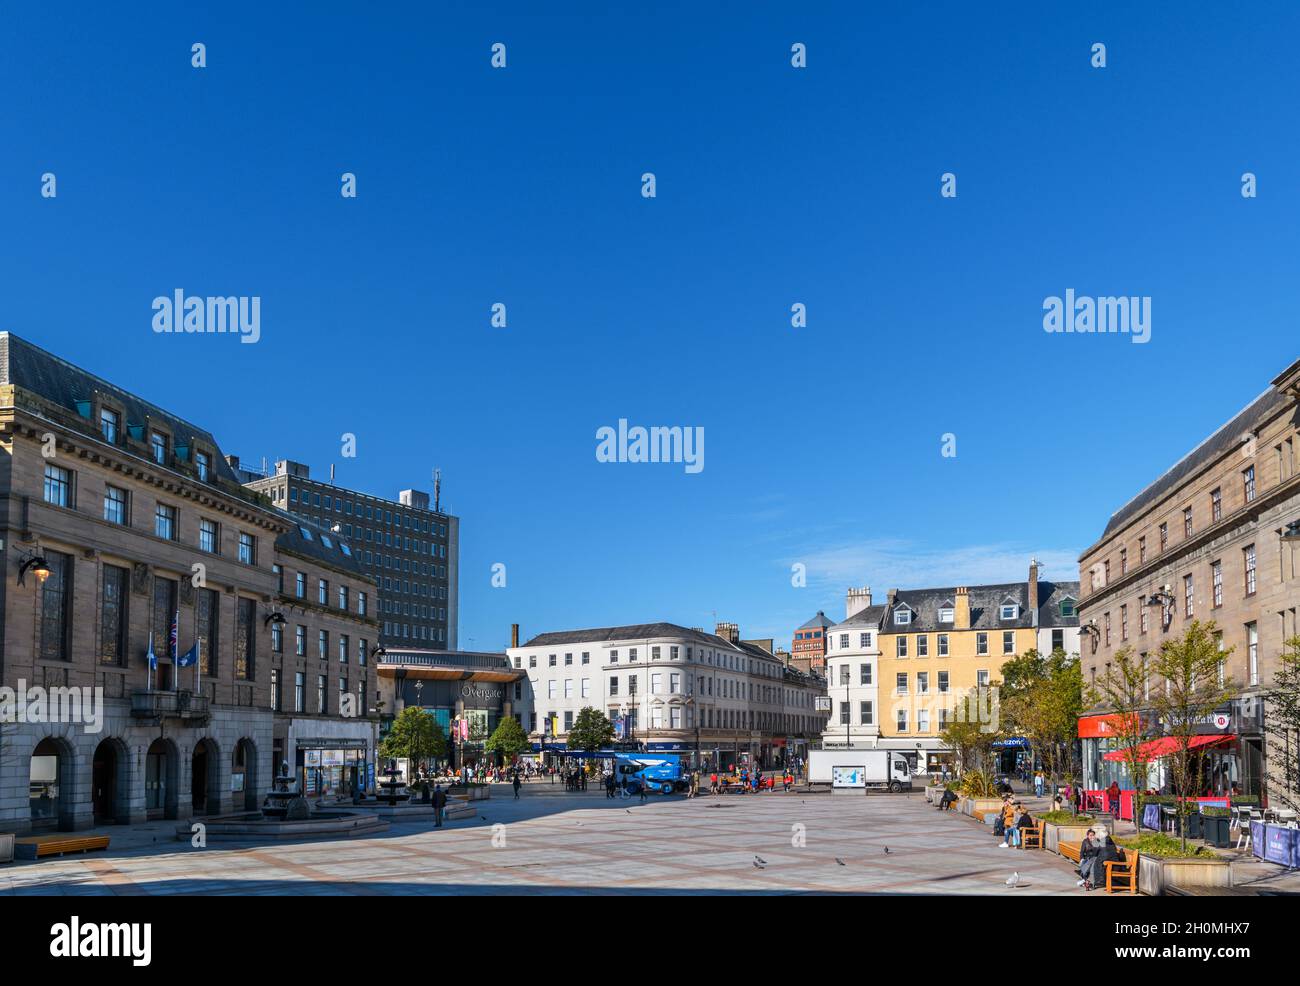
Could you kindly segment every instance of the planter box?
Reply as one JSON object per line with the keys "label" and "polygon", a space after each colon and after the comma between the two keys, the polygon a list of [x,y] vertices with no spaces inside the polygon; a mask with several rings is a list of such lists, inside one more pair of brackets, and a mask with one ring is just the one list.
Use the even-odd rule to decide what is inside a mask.
{"label": "planter box", "polygon": [[1173,887],[1194,887],[1233,888],[1232,864],[1227,860],[1189,859],[1184,860],[1163,858],[1141,855],[1138,864],[1138,892],[1151,896],[1163,896]]}
{"label": "planter box", "polygon": [[490,798],[490,786],[486,784],[473,784],[468,786],[462,785],[453,785],[447,789],[448,793],[467,797],[469,801],[485,800]]}
{"label": "planter box", "polygon": [[1229,833],[1231,818],[1227,816],[1206,816],[1201,816],[1202,834],[1203,838],[1213,846],[1217,848],[1226,848],[1232,844]]}
{"label": "planter box", "polygon": [[15,835],[5,833],[0,835],[0,863],[8,863],[13,861],[14,857],[14,851]]}
{"label": "planter box", "polygon": [[926,801],[931,804],[937,805],[942,796],[945,788],[941,786],[928,786],[924,789]]}
{"label": "planter box", "polygon": [[1074,825],[1062,825],[1044,822],[1044,847],[1049,851],[1060,853],[1059,846],[1060,842],[1082,842],[1090,828],[1099,836],[1108,831],[1105,823],[1097,822]]}
{"label": "planter box", "polygon": [[987,812],[998,811],[1002,806],[1002,798],[990,799],[977,799],[963,798],[961,802],[961,809],[967,816],[972,816],[977,812]]}

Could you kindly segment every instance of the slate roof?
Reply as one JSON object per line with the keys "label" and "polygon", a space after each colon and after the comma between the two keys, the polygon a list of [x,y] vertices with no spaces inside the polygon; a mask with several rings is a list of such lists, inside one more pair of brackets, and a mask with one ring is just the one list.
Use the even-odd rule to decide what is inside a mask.
{"label": "slate roof", "polygon": [[[1241,444],[1243,435],[1251,431],[1295,398],[1275,386],[1271,387],[1134,497],[1113,513],[1100,539],[1104,540],[1116,531],[1123,528],[1139,515],[1171,494],[1182,484],[1212,462]],[[1295,369],[1295,363],[1284,374]]]}
{"label": "slate roof", "polygon": [[[1028,582],[968,586],[971,614],[970,629],[991,631],[1035,627],[1034,620],[1028,609]],[[954,623],[940,623],[937,612],[947,602],[956,600],[956,587],[931,589],[900,590],[892,607],[886,606],[887,611],[881,625],[881,633],[941,632],[954,630]],[[1060,616],[1059,603],[1068,596],[1078,600],[1079,582],[1055,583],[1039,579],[1039,627],[1078,626],[1078,618],[1064,619]],[[1000,619],[1000,608],[1004,601],[1013,601],[1018,608],[1017,619],[1007,620]],[[900,605],[907,605],[913,612],[911,623],[902,624],[896,622],[896,611]]]}
{"label": "slate roof", "polygon": [[818,628],[824,629],[834,625],[833,621],[826,617],[823,611],[819,611],[814,617],[798,627],[798,630]]}
{"label": "slate roof", "polygon": [[[303,520],[276,507],[274,512],[280,515],[290,526],[289,530],[277,537],[275,543],[276,549],[314,560],[354,575],[359,579],[368,582],[372,581],[361,565],[356,552],[350,548],[346,553],[342,547],[346,539],[321,526]],[[310,532],[311,538],[303,536],[303,528]]]}
{"label": "slate roof", "polygon": [[860,612],[834,625],[834,629],[858,626],[875,626],[880,624],[885,618],[887,611],[887,607],[883,605],[873,605],[866,608]]}
{"label": "slate roof", "polygon": [[[661,637],[677,637],[702,643],[710,646],[741,650],[742,648],[719,636],[665,622],[563,631],[540,634],[520,646],[524,648],[556,646],[571,643],[594,642],[610,642]],[[769,659],[774,656],[762,651]]]}
{"label": "slate roof", "polygon": [[0,332],[0,385],[13,385],[35,394],[67,411],[82,433],[103,441],[98,421],[82,417],[78,409],[78,401],[91,401],[97,392],[107,395],[126,413],[122,426],[160,424],[171,434],[173,448],[188,446],[192,449],[196,441],[212,450],[214,454],[211,469],[215,475],[238,485],[237,480],[211,433],[91,373],[72,364],[9,332]]}

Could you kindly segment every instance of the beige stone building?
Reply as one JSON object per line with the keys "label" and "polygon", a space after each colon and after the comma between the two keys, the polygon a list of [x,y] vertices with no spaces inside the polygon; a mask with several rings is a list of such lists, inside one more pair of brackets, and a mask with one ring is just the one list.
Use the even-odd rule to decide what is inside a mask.
{"label": "beige stone building", "polygon": [[[1103,678],[1117,651],[1128,646],[1138,655],[1154,655],[1164,641],[1183,632],[1193,619],[1215,621],[1230,652],[1223,673],[1243,687],[1243,696],[1205,725],[1210,781],[1216,793],[1268,794],[1269,778],[1294,788],[1296,737],[1266,737],[1262,696],[1272,683],[1284,641],[1298,634],[1297,609],[1300,605],[1300,525],[1300,403],[1300,364],[1298,360],[1275,378],[1260,396],[1113,514],[1102,535],[1080,558],[1081,658],[1085,684]],[[1099,715],[1081,721],[1086,782],[1099,788],[1117,777],[1118,765],[1102,759],[1113,747]]]}
{"label": "beige stone building", "polygon": [[[76,828],[257,809],[272,777],[274,734],[272,671],[291,667],[274,656],[275,613],[298,619],[277,592],[277,539],[294,536],[295,521],[240,484],[210,432],[8,333],[0,333],[0,650],[0,832]],[[310,572],[340,567],[317,557]],[[343,576],[353,588],[365,580]]]}

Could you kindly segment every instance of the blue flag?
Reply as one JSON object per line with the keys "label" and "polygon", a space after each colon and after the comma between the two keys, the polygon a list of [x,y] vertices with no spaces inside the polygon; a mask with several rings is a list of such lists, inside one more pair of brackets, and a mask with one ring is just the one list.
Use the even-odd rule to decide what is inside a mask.
{"label": "blue flag", "polygon": [[193,666],[198,662],[199,648],[199,643],[196,641],[194,645],[185,653],[178,658],[177,662],[177,666],[183,668]]}
{"label": "blue flag", "polygon": [[153,642],[153,636],[152,631],[150,632],[147,656],[148,664],[150,670],[156,670],[157,666],[157,656],[154,651]]}

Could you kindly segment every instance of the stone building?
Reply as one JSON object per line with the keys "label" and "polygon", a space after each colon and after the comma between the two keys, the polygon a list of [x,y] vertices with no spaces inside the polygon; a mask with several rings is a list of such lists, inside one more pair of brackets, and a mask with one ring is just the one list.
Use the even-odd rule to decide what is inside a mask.
{"label": "stone building", "polygon": [[274,714],[273,761],[277,774],[283,769],[300,781],[307,796],[349,796],[355,787],[374,789],[378,719],[372,712],[378,698],[375,667],[383,652],[378,642],[380,627],[375,611],[375,587],[358,562],[354,547],[332,532],[289,517],[290,528],[276,539],[273,571],[276,581],[276,610],[270,617],[270,673],[271,705]]}
{"label": "stone building", "polygon": [[0,720],[0,830],[66,829],[257,808],[270,776],[272,748],[268,608],[274,592],[273,543],[288,527],[285,517],[238,484],[212,434],[9,333],[0,333],[0,547],[4,562],[0,588]]}
{"label": "stone building", "polygon": [[[1241,687],[1242,695],[1204,725],[1208,784],[1220,793],[1268,794],[1269,783],[1296,790],[1298,736],[1266,736],[1264,703],[1286,641],[1297,635],[1297,609],[1300,605],[1300,470],[1300,364],[1298,360],[1276,377],[1257,398],[1114,513],[1098,541],[1081,554],[1082,665],[1086,685],[1103,678],[1120,650],[1128,647],[1140,660],[1151,659],[1164,642],[1183,633],[1193,620],[1215,621],[1227,654],[1221,674]],[[1080,722],[1086,782],[1099,787],[1120,778],[1118,764],[1103,758],[1116,749],[1102,708]],[[1161,688],[1159,680],[1147,680],[1147,690]]]}

